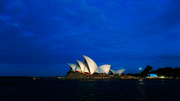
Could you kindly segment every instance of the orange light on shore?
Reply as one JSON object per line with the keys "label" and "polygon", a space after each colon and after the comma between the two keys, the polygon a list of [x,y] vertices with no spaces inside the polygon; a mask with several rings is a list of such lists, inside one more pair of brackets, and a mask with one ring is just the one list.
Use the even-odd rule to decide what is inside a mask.
{"label": "orange light on shore", "polygon": [[82,72],[78,71],[76,72],[80,73]]}

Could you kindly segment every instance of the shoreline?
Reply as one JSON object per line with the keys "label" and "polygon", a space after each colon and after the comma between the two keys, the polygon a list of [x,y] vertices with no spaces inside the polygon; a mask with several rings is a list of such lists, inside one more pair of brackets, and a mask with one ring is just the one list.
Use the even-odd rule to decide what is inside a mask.
{"label": "shoreline", "polygon": [[104,77],[96,77],[80,78],[71,78],[63,76],[59,76],[47,77],[36,77],[20,76],[0,76],[0,80],[24,80],[22,79],[31,80],[180,80],[180,78],[150,78],[134,77],[128,78],[123,76],[117,77],[106,78]]}

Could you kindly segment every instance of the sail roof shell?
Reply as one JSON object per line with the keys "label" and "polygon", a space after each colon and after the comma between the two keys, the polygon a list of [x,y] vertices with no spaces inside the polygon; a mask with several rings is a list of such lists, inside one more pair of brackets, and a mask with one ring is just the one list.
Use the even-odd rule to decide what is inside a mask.
{"label": "sail roof shell", "polygon": [[110,66],[112,65],[106,65],[108,64],[99,66],[99,67],[103,72],[104,70],[104,73],[108,74],[110,69]]}
{"label": "sail roof shell", "polygon": [[116,74],[116,71],[111,69],[109,70],[114,74]]}
{"label": "sail roof shell", "polygon": [[66,64],[74,71],[76,71],[78,67],[77,68],[77,64],[69,63]]}
{"label": "sail roof shell", "polygon": [[77,66],[75,71],[81,71],[81,68],[78,66]]}
{"label": "sail roof shell", "polygon": [[98,67],[96,63],[90,58],[87,56],[83,55],[84,62],[86,65],[88,69],[90,74],[92,75],[96,70]]}
{"label": "sail roof shell", "polygon": [[116,74],[121,75],[125,70],[126,69],[114,70],[110,69],[110,71],[114,74]]}
{"label": "sail roof shell", "polygon": [[77,60],[76,61],[77,63],[81,69],[81,72],[84,73],[84,72],[89,73],[88,69],[87,68],[87,67],[84,62]]}
{"label": "sail roof shell", "polygon": [[95,72],[98,73],[105,73],[102,69],[98,68],[97,68]]}
{"label": "sail roof shell", "polygon": [[115,72],[119,75],[121,75],[125,70],[126,69],[121,69],[119,70],[118,70]]}

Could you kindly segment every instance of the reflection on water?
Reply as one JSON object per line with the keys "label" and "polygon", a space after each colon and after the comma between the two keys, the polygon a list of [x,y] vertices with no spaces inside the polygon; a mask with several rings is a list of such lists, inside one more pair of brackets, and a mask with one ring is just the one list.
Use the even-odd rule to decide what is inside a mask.
{"label": "reflection on water", "polygon": [[105,101],[113,100],[130,101],[153,101],[151,100],[160,101],[180,101],[180,80],[111,80],[101,81],[103,80],[97,81],[99,80],[91,81],[75,81],[53,80],[5,80],[1,80],[0,83],[0,96],[1,100],[0,101],[41,101],[39,100],[48,101],[63,101],[68,100],[79,101],[85,101],[83,100],[90,101],[98,100]]}
{"label": "reflection on water", "polygon": [[163,86],[164,82],[164,81],[163,78],[161,83]]}
{"label": "reflection on water", "polygon": [[143,79],[139,79],[138,82],[137,88],[138,90],[138,94],[139,94],[137,98],[137,100],[141,100],[142,101],[147,100],[147,98],[144,86],[144,80]]}

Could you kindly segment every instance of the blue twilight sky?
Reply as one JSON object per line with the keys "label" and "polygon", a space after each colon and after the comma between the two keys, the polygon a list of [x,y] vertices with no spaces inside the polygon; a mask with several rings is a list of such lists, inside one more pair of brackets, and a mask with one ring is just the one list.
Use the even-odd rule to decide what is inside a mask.
{"label": "blue twilight sky", "polygon": [[175,68],[175,67],[180,67],[180,0],[0,0],[0,76],[57,76],[66,75],[69,69],[68,65],[65,63],[76,63],[76,60],[83,60],[82,55],[90,56],[97,64],[99,66],[103,64],[111,64],[111,69],[126,69],[125,73],[135,73],[139,72],[138,67],[144,69],[146,65],[150,65],[155,69],[168,66]]}

